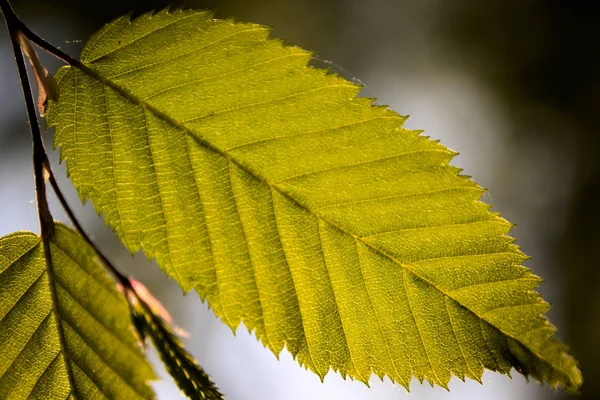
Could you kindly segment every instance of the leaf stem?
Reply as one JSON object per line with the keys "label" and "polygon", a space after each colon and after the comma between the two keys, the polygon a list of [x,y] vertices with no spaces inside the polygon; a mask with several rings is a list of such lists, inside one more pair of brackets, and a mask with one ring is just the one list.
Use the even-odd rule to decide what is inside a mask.
{"label": "leaf stem", "polygon": [[75,66],[81,64],[80,62],[45,40],[29,29],[18,17],[12,8],[8,0],[0,0],[1,8],[7,23],[10,21],[10,24],[14,30],[20,32],[39,47],[68,64]]}
{"label": "leaf stem", "polygon": [[[125,292],[131,292],[143,306],[153,315],[155,314],[136,290],[130,279],[119,271],[89,237],[73,212],[60,188],[53,172],[42,141],[39,126],[35,112],[35,107],[33,107],[33,114],[30,114],[30,123],[35,142],[39,142],[38,148],[39,163],[47,174],[49,182],[73,226],[82,237],[93,249],[104,265],[121,284]],[[105,80],[95,71],[43,39],[28,28],[18,17],[7,0],[0,0],[1,8],[7,22],[15,31],[15,39],[18,32],[42,49],[68,64],[100,80]],[[45,186],[43,186],[44,207],[41,212],[48,209],[45,194]],[[123,90],[109,82],[105,83],[119,93]],[[26,94],[26,100],[31,100],[31,105],[33,106],[33,100],[30,89],[28,89],[29,98]],[[133,313],[133,304],[129,304]],[[52,221],[51,215],[47,220]],[[23,58],[21,53],[19,48],[19,55]],[[50,226],[54,228],[53,221]]]}
{"label": "leaf stem", "polygon": [[74,396],[75,386],[69,356],[65,350],[66,344],[61,315],[58,311],[59,303],[51,251],[50,239],[55,232],[54,222],[47,201],[45,179],[45,169],[44,165],[47,160],[47,156],[45,151],[37,118],[35,103],[23,54],[19,41],[20,26],[13,12],[8,0],[0,0],[0,8],[4,15],[10,38],[26,105],[33,145],[33,164],[36,198],[42,245],[47,268],[46,267],[53,307],[53,312],[56,324],[63,357],[71,390]]}
{"label": "leaf stem", "polygon": [[39,36],[29,29],[18,17],[10,6],[7,0],[0,0],[0,1],[7,6],[2,8],[6,18],[10,18],[15,27],[32,42],[45,51],[66,63],[67,64],[76,68],[88,75],[100,81],[104,84],[127,98],[132,95],[111,81],[106,79],[100,74],[80,61],[72,57],[60,49],[56,47]]}
{"label": "leaf stem", "polygon": [[[136,315],[135,300],[139,303],[159,332],[153,332],[153,339],[164,361],[171,360],[167,357],[179,357],[174,362],[180,369],[185,362],[181,373],[188,379],[183,380],[178,374],[170,370],[177,383],[189,397],[199,393],[203,398],[207,395],[218,400],[223,397],[215,385],[167,327],[167,322],[153,310],[142,295],[138,292],[130,279],[119,271],[89,237],[78,220],[60,188],[53,172],[45,149],[37,116],[33,94],[24,58],[23,51],[32,51],[28,43],[22,43],[28,39],[41,48],[69,64],[93,75],[97,73],[44,40],[31,31],[15,14],[8,0],[0,0],[0,7],[7,25],[26,103],[33,144],[33,157],[36,197],[44,254],[47,266],[47,272],[53,304],[54,313],[62,349],[67,348],[59,308],[56,280],[53,269],[50,239],[54,233],[55,227],[49,208],[46,192],[46,180],[48,180],[62,207],[77,231],[85,241],[94,251],[104,265],[119,282],[128,301],[132,317]],[[76,389],[69,355],[63,350],[62,354],[66,367],[72,396],[76,399]],[[164,342],[161,348],[157,333]],[[192,387],[182,385],[183,381]]]}
{"label": "leaf stem", "polygon": [[[82,237],[94,250],[105,266],[124,288],[133,289],[132,285],[128,277],[121,273],[95,244],[87,234],[73,212],[60,188],[53,172],[43,143],[27,74],[18,39],[18,32],[24,35],[36,45],[67,63],[75,66],[81,63],[32,32],[17,16],[7,0],[0,0],[0,5],[8,25],[20,75],[26,100],[30,124],[34,145],[34,168],[36,179],[36,191],[38,195],[38,208],[40,215],[40,222],[42,226],[42,240],[44,240],[44,226],[48,227],[47,232],[53,233],[54,225],[48,206],[46,196],[44,171],[47,175],[48,181],[71,222]],[[38,182],[38,177],[41,177],[41,182]]]}
{"label": "leaf stem", "polygon": [[[30,30],[16,15],[8,0],[0,0],[0,8],[5,17],[11,38],[26,101],[34,146],[34,167],[36,182],[36,190],[38,201],[38,209],[45,255],[50,271],[51,267],[51,256],[49,248],[49,239],[54,230],[54,223],[48,207],[45,188],[45,174],[62,207],[76,230],[80,234],[87,244],[91,246],[104,265],[121,285],[125,293],[132,293],[141,304],[146,308],[148,312],[153,313],[134,287],[130,279],[118,270],[114,265],[89,237],[78,220],[60,188],[51,167],[42,139],[32,94],[27,75],[26,67],[18,39],[19,33],[39,47],[70,65],[75,67],[94,76],[98,75],[97,73],[82,63],[46,41]],[[129,303],[133,313],[133,304]]]}

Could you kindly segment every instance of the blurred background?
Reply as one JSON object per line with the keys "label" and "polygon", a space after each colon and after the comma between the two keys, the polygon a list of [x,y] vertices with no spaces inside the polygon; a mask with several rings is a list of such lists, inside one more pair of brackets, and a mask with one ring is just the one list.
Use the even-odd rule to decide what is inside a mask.
{"label": "blurred background", "polygon": [[[89,1],[64,0],[12,1],[16,12],[35,32],[76,57],[90,35],[111,19],[129,12],[136,14],[171,5],[215,10],[216,16],[274,26],[272,35],[315,52],[315,64],[365,85],[362,95],[374,98],[404,115],[411,114],[406,127],[425,130],[427,135],[462,153],[452,161],[488,190],[483,199],[517,225],[512,232],[525,253],[533,257],[526,265],[546,280],[539,289],[553,307],[548,315],[580,364],[585,379],[581,399],[600,399],[600,133],[598,126],[600,99],[600,2],[533,0],[303,0],[169,0],[115,0]],[[89,232],[117,265],[144,283],[171,312],[176,322],[191,333],[185,344],[230,399],[405,399],[560,399],[569,397],[514,374],[513,379],[486,371],[482,386],[473,381],[462,382],[453,377],[449,392],[413,381],[409,395],[403,387],[373,377],[370,388],[330,372],[323,385],[317,376],[300,368],[285,351],[279,360],[241,326],[235,335],[191,292],[184,298],[179,288],[139,253],[132,258],[89,205],[82,206],[55,154],[51,157],[68,197]],[[5,28],[0,30],[0,237],[15,230],[39,231],[35,212],[30,139],[22,95]],[[182,399],[174,384],[151,353],[162,380],[154,384],[160,399]],[[66,221],[66,215],[51,198],[54,218]],[[61,64],[46,55],[42,59],[53,73]],[[46,138],[51,149],[51,131]]]}

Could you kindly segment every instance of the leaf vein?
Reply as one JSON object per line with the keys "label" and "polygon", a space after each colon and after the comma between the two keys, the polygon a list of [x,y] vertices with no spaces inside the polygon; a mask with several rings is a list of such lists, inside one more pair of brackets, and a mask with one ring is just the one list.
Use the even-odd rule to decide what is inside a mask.
{"label": "leaf vein", "polygon": [[351,206],[357,204],[372,202],[410,197],[415,197],[424,196],[458,190],[473,190],[481,192],[481,189],[473,187],[461,186],[454,187],[413,193],[405,193],[396,195],[392,195],[379,197],[360,200],[351,201],[333,204],[328,205],[319,207],[314,209],[314,211],[319,211],[324,209],[340,207],[347,206]]}
{"label": "leaf vein", "polygon": [[473,221],[457,223],[433,225],[418,227],[404,228],[381,232],[360,237],[363,239],[369,239],[375,237],[409,231],[426,230],[430,229],[443,228],[447,228],[451,227],[473,225],[478,224],[497,223],[501,221],[491,219],[485,220]]}
{"label": "leaf vein", "polygon": [[[214,271],[216,268],[216,264],[211,236],[207,221],[206,214],[204,208],[204,204],[202,200],[202,196],[200,192],[200,187],[198,183],[195,167],[192,158],[188,140],[194,140],[189,137],[185,137],[186,150],[186,154],[191,167],[194,179],[195,188],[195,192],[199,201],[200,211],[206,232],[208,245],[210,254],[212,261],[212,265]],[[215,276],[216,278],[216,271]]]}
{"label": "leaf vein", "polygon": [[452,154],[446,151],[435,149],[421,149],[423,150],[403,152],[399,154],[388,156],[383,157],[372,160],[367,160],[348,164],[340,165],[318,170],[310,171],[291,176],[274,182],[272,183],[279,184],[283,182],[291,180],[316,174],[319,174],[339,169],[342,169],[359,166],[370,164],[375,164],[383,161],[387,161],[398,158],[404,157],[408,155],[417,154],[421,154],[425,152],[435,152]]}
{"label": "leaf vein", "polygon": [[430,370],[440,386],[444,387],[445,386],[442,381],[438,378],[437,374],[431,362],[431,359],[428,352],[420,327],[411,304],[409,291],[406,284],[406,269],[403,269],[402,280],[404,291],[406,295],[407,303],[411,315],[416,327],[419,338],[427,359],[428,363],[430,367]]}
{"label": "leaf vein", "polygon": [[478,378],[478,375],[473,372],[465,355],[461,342],[458,337],[453,319],[451,315],[450,311],[448,307],[448,302],[451,301],[448,297],[444,296],[445,309],[449,319],[451,326],[451,330],[458,346],[461,354],[466,366],[472,377]]}
{"label": "leaf vein", "polygon": [[[86,372],[83,368],[75,359],[71,359],[73,366],[83,374],[88,380],[104,397],[104,398],[109,399],[110,397],[101,389],[99,385],[96,381],[96,379],[92,379],[91,375],[93,375],[92,371]],[[85,363],[82,364],[85,365]]]}
{"label": "leaf vein", "polygon": [[[281,234],[277,218],[277,210],[275,205],[275,201],[272,189],[269,185],[269,190],[271,197],[273,208],[273,214],[280,245],[281,245],[282,253],[291,278],[294,290],[294,296],[298,302],[298,308],[300,309],[300,303],[298,293],[298,289],[296,285],[286,253]],[[318,371],[311,351],[310,346],[306,332],[303,313],[300,311],[300,320],[309,358],[312,364],[313,368]]]}
{"label": "leaf vein", "polygon": [[354,370],[361,381],[368,382],[368,376],[366,380],[359,371],[355,364],[353,355],[352,354],[352,349],[348,341],[343,319],[340,312],[339,302],[338,302],[328,265],[325,255],[324,250],[324,245],[321,231],[320,226],[320,221],[318,216],[312,214],[316,221],[318,234],[318,241],[320,248],[320,252],[324,264],[326,269],[326,274],[330,285],[332,290],[333,297],[336,307],[335,307],[338,318],[340,322],[341,332],[342,335],[346,344],[346,348],[348,349],[348,353]]}
{"label": "leaf vein", "polygon": [[504,283],[514,281],[524,281],[539,282],[539,279],[532,278],[525,276],[521,276],[517,278],[512,278],[493,281],[476,283],[456,288],[448,292],[449,295],[455,292],[464,290],[465,289],[470,289],[474,287],[489,285],[493,285],[499,283]]}
{"label": "leaf vein", "polygon": [[119,301],[122,301],[118,294],[107,289],[102,282],[98,280],[95,276],[91,274],[83,268],[81,268],[78,262],[64,249],[60,247],[57,243],[53,242],[52,244],[54,248],[55,248],[75,265],[78,270],[82,272],[101,288],[103,292],[116,299]]}
{"label": "leaf vein", "polygon": [[114,188],[115,204],[115,208],[117,215],[117,217],[120,222],[121,227],[121,231],[125,234],[125,230],[123,220],[120,215],[119,198],[119,191],[117,187],[117,172],[113,139],[111,126],[110,121],[110,115],[108,109],[108,96],[105,85],[101,85],[103,89],[103,93],[104,103],[106,113],[107,133],[107,137],[110,145],[111,151],[111,155],[113,168],[110,168],[113,176]]}
{"label": "leaf vein", "polygon": [[55,355],[44,369],[44,370],[37,380],[35,384],[24,398],[29,399],[31,398],[31,394],[35,392],[36,389],[40,383],[41,379],[48,371],[54,362],[55,364],[56,360],[58,360],[61,354],[61,350],[58,350]]}
{"label": "leaf vein", "polygon": [[229,159],[227,159],[228,172],[228,176],[231,187],[233,201],[235,209],[239,219],[242,232],[244,238],[244,242],[246,246],[248,257],[252,273],[253,281],[256,288],[257,293],[257,297],[260,310],[260,316],[256,319],[261,321],[264,329],[268,344],[272,345],[270,340],[267,326],[264,321],[263,304],[261,297],[261,292],[258,288],[258,283],[256,277],[256,272],[252,257],[250,253],[249,244],[248,238],[245,230],[243,220],[239,211],[239,207],[237,202],[235,190],[233,181],[232,176],[231,167],[231,163]]}
{"label": "leaf vein", "polygon": [[[118,336],[97,317],[92,311],[92,310],[86,307],[81,303],[78,300],[69,287],[57,281],[57,285],[78,307],[101,327],[104,331],[106,333],[122,346],[125,349],[132,354],[139,358],[137,353],[133,351],[129,344],[125,343],[122,338]],[[76,321],[71,321],[69,325],[77,325]],[[64,320],[67,320],[66,314],[65,314]]]}
{"label": "leaf vein", "polygon": [[204,46],[200,47],[188,52],[180,54],[176,56],[170,57],[166,59],[151,63],[143,65],[121,73],[108,77],[108,79],[113,79],[136,72],[162,64],[190,55],[205,49],[215,44],[223,41],[240,34],[245,33],[262,30],[265,30],[265,28],[254,28],[236,32],[209,43]]}
{"label": "leaf vein", "polygon": [[[379,316],[374,304],[364,276],[363,268],[359,251],[357,239],[353,237],[353,242],[355,246],[357,259],[359,265],[359,269],[361,276],[361,281],[366,291],[370,306],[375,316],[380,334],[383,341],[384,341],[386,350],[391,361],[396,375],[395,378],[399,380],[404,387],[408,387],[408,382],[405,382],[396,365],[395,357],[393,357],[389,342],[387,338],[384,333]],[[409,363],[409,367],[411,370],[411,374],[413,374],[412,369],[412,364]]]}
{"label": "leaf vein", "polygon": [[[101,357],[102,351],[95,349],[92,343],[79,331],[79,327],[70,323],[67,319],[63,319],[65,326],[69,328],[75,335],[81,339],[86,348],[96,355],[102,364],[109,370],[123,383],[128,387],[136,394],[140,397],[144,397],[142,393],[141,393],[124,378],[123,378],[119,372],[115,370],[113,366],[109,365],[102,355]],[[70,357],[68,358],[81,368],[81,365],[76,362],[74,357]],[[84,363],[84,365],[88,365]]]}
{"label": "leaf vein", "polygon": [[[8,361],[7,364],[12,366],[13,364],[25,350],[31,342],[33,339],[35,335],[47,321],[50,316],[52,315],[52,308],[44,317],[40,323],[38,325],[33,331],[23,346],[12,360]],[[5,375],[9,372],[10,366],[9,369],[5,371],[4,375]],[[3,364],[6,360],[2,360]]]}
{"label": "leaf vein", "polygon": [[336,85],[331,85],[305,90],[288,95],[266,101],[246,104],[205,114],[182,121],[181,120],[181,124],[185,125],[193,122],[197,122],[203,119],[237,111],[241,109],[253,108],[268,104],[275,103],[297,97],[306,94],[311,93],[322,90],[337,87],[346,87],[355,88],[351,85],[334,84]]}
{"label": "leaf vein", "polygon": [[[0,272],[0,276],[6,271],[8,270],[18,262],[24,258],[40,244],[40,240],[39,239],[34,242],[32,246],[26,250],[21,254],[14,260],[4,267],[3,268]],[[12,238],[25,237],[29,237],[32,235],[14,235],[10,237]]]}
{"label": "leaf vein", "polygon": [[[361,124],[380,119],[395,119],[402,120],[400,117],[394,117],[378,116],[376,117],[362,120],[347,124],[340,125],[317,130],[308,131],[297,133],[266,138],[261,139],[239,145],[222,150],[219,149],[220,154],[225,155],[232,151],[257,144],[272,141],[276,141],[282,139],[291,138],[318,133],[323,133],[350,127]],[[196,133],[184,126],[183,129],[188,132],[191,136],[196,138],[201,143],[199,144],[204,145],[205,140],[198,137]],[[231,159],[236,163],[238,163],[235,159]],[[215,151],[214,149],[209,147],[211,150]]]}
{"label": "leaf vein", "polygon": [[150,139],[151,135],[150,128],[149,129],[145,108],[141,106],[141,110],[144,121],[146,132],[148,153],[149,153],[151,160],[151,170],[155,181],[159,199],[159,207],[163,222],[163,228],[165,232],[164,238],[168,256],[170,269],[172,269],[180,282],[184,282],[180,274],[178,269],[173,262],[173,259],[169,242],[169,231],[167,219],[167,213],[165,213],[163,196],[161,192],[161,187],[156,168],[156,164],[152,147],[152,143]]}
{"label": "leaf vein", "polygon": [[47,272],[43,269],[40,274],[25,291],[20,297],[20,298],[16,300],[6,312],[2,318],[0,318],[0,322],[2,322],[7,315],[11,312],[16,305],[20,303],[21,299],[36,285],[45,274]]}
{"label": "leaf vein", "polygon": [[[170,22],[141,36],[140,36],[129,42],[123,44],[119,47],[109,52],[96,57],[90,60],[86,60],[87,63],[92,63],[103,57],[104,57],[133,44],[146,37],[162,30],[176,23],[178,23],[186,19],[190,18],[194,16],[202,15],[202,13],[193,12],[188,15],[184,16],[185,17]],[[131,25],[132,21],[130,19],[129,24]],[[115,27],[113,25],[111,28]]]}
{"label": "leaf vein", "polygon": [[141,100],[146,102],[151,99],[173,90],[184,87],[195,85],[201,83],[205,83],[227,76],[236,74],[243,71],[249,70],[255,67],[260,66],[276,61],[287,58],[299,56],[306,56],[306,53],[293,53],[271,59],[261,62],[253,64],[248,66],[224,73],[207,77],[201,79],[190,81],[183,83],[171,86],[162,90],[152,94]]}

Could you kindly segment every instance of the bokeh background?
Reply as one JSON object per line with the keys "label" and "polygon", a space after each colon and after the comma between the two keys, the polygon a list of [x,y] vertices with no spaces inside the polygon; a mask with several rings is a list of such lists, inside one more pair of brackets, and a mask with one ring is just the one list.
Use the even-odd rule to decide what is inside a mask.
{"label": "bokeh background", "polygon": [[[327,68],[365,86],[363,93],[405,115],[412,115],[406,126],[420,130],[461,153],[453,162],[490,191],[483,197],[516,226],[512,232],[531,259],[526,265],[547,280],[539,289],[553,306],[549,318],[560,328],[559,337],[570,345],[584,372],[582,399],[600,399],[600,133],[598,127],[600,99],[600,2],[544,0],[251,0],[170,0],[171,5],[215,10],[217,17],[256,22],[274,27],[272,35],[316,52],[315,66]],[[568,396],[514,375],[513,379],[486,371],[483,385],[452,379],[449,392],[413,381],[409,395],[404,388],[372,377],[371,388],[330,373],[322,384],[317,376],[304,370],[284,351],[279,360],[241,326],[235,334],[215,317],[193,292],[184,297],[179,288],[139,253],[132,258],[89,205],[82,206],[62,167],[56,167],[63,187],[87,229],[115,263],[144,283],[169,309],[177,323],[192,334],[185,343],[230,399],[416,399],[564,399]],[[0,236],[23,229],[39,232],[34,203],[30,137],[18,79],[5,29],[0,30]],[[77,56],[87,38],[109,20],[129,12],[137,14],[169,5],[167,1],[149,0],[13,0],[14,9],[33,30],[71,54]],[[165,378],[154,385],[161,399],[183,398],[158,362],[156,371]],[[67,220],[54,198],[51,202],[55,218]],[[42,58],[52,72],[61,64],[46,55]],[[45,139],[51,148],[51,131]]]}

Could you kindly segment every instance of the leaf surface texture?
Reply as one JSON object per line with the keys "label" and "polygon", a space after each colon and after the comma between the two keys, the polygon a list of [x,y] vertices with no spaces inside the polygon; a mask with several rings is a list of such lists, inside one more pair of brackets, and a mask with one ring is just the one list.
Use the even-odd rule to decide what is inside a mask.
{"label": "leaf surface texture", "polygon": [[456,153],[416,132],[402,128],[405,118],[384,107],[371,106],[371,99],[357,98],[359,87],[339,77],[307,66],[312,54],[269,38],[266,26],[211,19],[210,13],[177,10],[146,14],[132,21],[127,17],[116,19],[91,38],[80,58],[94,73],[66,67],[57,73],[61,98],[49,105],[48,124],[55,127],[55,142],[83,201],[89,198],[132,252],[141,249],[186,290],[195,289],[225,323],[234,329],[242,322],[277,355],[285,345],[300,363],[323,377],[330,368],[365,382],[372,374],[389,377],[407,387],[413,376],[446,387],[451,375],[479,380],[485,368],[508,374],[512,367],[527,375],[575,391],[582,379],[574,361],[553,337],[555,329],[542,317],[549,307],[534,291],[540,280],[520,264],[525,258],[507,234],[512,226],[479,200],[483,190],[448,163]]}
{"label": "leaf surface texture", "polygon": [[62,225],[57,225],[50,245],[53,262],[54,280],[49,278],[40,238],[32,233],[19,232],[0,238],[0,399],[95,399],[99,398],[122,399],[153,399],[154,394],[147,382],[154,379],[153,371],[142,354],[133,336],[128,305],[125,299],[115,288],[114,283],[94,259],[95,253],[76,233]]}

